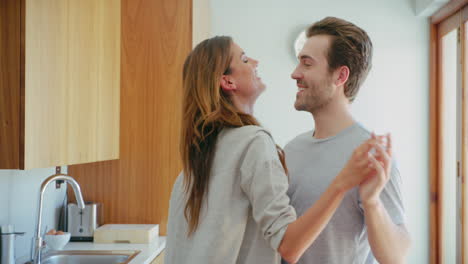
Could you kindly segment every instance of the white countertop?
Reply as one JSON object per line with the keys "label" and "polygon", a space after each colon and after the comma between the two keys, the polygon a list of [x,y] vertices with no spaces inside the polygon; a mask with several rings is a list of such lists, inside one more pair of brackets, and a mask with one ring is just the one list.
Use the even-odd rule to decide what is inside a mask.
{"label": "white countertop", "polygon": [[159,237],[150,244],[120,244],[122,243],[115,244],[98,244],[91,242],[70,242],[65,246],[63,250],[120,250],[124,251],[129,250],[137,250],[141,251],[137,256],[128,263],[131,264],[150,264],[162,251],[166,245],[166,237]]}

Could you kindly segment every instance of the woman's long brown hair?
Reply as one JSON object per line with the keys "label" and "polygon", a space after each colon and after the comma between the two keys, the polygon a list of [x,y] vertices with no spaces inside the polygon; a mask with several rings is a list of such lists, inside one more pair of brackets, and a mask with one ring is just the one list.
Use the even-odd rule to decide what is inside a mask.
{"label": "woman's long brown hair", "polygon": [[[188,223],[188,237],[195,232],[198,226],[201,208],[205,195],[208,191],[208,187],[217,138],[222,129],[228,127],[240,127],[248,125],[259,125],[258,121],[251,115],[240,112],[233,104],[228,95],[221,90],[220,83],[222,75],[231,74],[230,64],[232,59],[231,48],[233,42],[231,38],[226,36],[218,36],[205,40],[197,45],[185,60],[183,71],[183,112],[181,136],[181,154],[183,163],[185,191],[187,195],[187,200],[184,210],[184,215]],[[282,149],[277,146],[278,154],[285,170],[287,172]]]}

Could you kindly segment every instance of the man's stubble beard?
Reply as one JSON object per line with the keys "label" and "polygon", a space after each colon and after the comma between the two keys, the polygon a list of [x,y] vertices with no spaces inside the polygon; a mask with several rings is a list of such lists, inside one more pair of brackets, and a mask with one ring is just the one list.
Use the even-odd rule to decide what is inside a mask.
{"label": "man's stubble beard", "polygon": [[305,111],[313,114],[318,112],[324,108],[332,101],[333,97],[334,91],[331,85],[331,80],[327,79],[327,80],[323,82],[319,85],[319,89],[313,88],[306,88],[309,89],[315,89],[310,91],[306,90],[303,92],[312,92],[313,94],[302,94],[303,104],[297,105],[298,98],[296,96],[295,108],[299,111]]}

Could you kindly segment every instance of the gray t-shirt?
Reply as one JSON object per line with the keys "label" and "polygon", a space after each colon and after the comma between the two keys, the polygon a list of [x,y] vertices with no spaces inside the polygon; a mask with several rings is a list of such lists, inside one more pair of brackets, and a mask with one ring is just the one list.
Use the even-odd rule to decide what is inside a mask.
{"label": "gray t-shirt", "polygon": [[288,179],[280,162],[274,142],[269,133],[257,126],[246,126],[239,128],[224,129],[218,137],[209,185],[209,191],[203,204],[198,228],[192,236],[187,237],[188,226],[184,216],[184,211],[186,196],[184,192],[183,173],[178,176],[173,188],[170,201],[167,238],[167,246],[165,260],[165,264],[236,264],[280,264],[281,256],[276,251],[283,237],[288,224],[296,220],[296,213],[290,204],[289,198],[286,193],[288,189]]}
{"label": "gray t-shirt", "polygon": [[[291,203],[296,210],[299,218],[316,201],[342,169],[350,158],[354,149],[370,137],[370,133],[357,122],[334,136],[326,139],[317,139],[313,137],[313,131],[306,132],[298,136],[285,146],[286,161],[290,176],[290,185],[288,193],[291,199]],[[372,253],[368,242],[364,214],[360,201],[358,187],[347,192],[342,202],[328,224],[316,240],[300,259],[298,264],[364,264],[377,263]],[[404,211],[400,189],[401,183],[400,173],[392,161],[391,177],[380,196],[384,205],[395,224],[402,224],[404,220]]]}

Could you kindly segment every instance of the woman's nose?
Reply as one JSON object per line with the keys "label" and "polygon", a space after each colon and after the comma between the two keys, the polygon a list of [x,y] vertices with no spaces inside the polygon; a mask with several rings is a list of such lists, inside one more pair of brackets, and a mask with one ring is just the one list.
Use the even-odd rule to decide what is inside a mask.
{"label": "woman's nose", "polygon": [[250,58],[253,62],[254,66],[257,67],[259,63],[260,62],[252,58]]}

